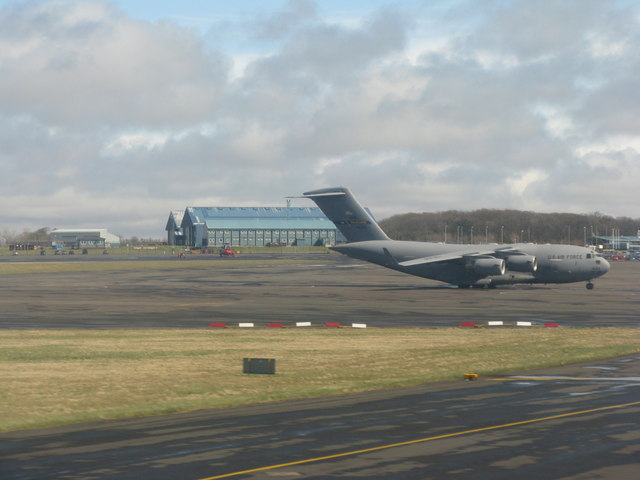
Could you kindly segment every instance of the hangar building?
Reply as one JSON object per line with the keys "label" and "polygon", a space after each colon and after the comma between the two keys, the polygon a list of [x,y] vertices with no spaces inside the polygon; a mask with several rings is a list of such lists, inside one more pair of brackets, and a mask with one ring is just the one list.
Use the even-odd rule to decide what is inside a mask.
{"label": "hangar building", "polygon": [[179,214],[172,212],[167,223],[168,243],[172,245],[180,245],[198,247],[219,247],[224,245],[243,246],[304,245],[315,245],[332,244],[345,240],[334,225],[318,207],[292,207],[288,205],[281,207],[187,207],[179,224]]}
{"label": "hangar building", "polygon": [[180,210],[181,211],[175,210],[177,211],[171,211],[169,216],[165,230],[169,233],[167,233],[168,236],[167,241],[168,245],[184,245],[184,237],[181,225],[184,217],[184,211]]}
{"label": "hangar building", "polygon": [[106,229],[53,229],[50,233],[52,246],[57,246],[69,248],[103,248],[120,245],[120,237],[109,233]]}

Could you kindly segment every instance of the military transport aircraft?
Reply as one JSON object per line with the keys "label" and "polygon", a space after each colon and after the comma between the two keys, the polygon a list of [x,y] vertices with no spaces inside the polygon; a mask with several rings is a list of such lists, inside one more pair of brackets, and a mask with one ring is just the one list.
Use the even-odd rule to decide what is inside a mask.
{"label": "military transport aircraft", "polygon": [[346,187],[335,187],[305,192],[301,198],[311,198],[346,238],[348,243],[331,247],[336,251],[351,257],[376,264],[405,273],[453,284],[460,288],[477,287],[493,288],[498,285],[524,283],[566,283],[587,281],[586,288],[593,289],[592,280],[607,273],[610,267],[607,261],[589,248],[567,245],[541,245],[525,243],[511,244],[469,244],[465,245],[391,240]]}

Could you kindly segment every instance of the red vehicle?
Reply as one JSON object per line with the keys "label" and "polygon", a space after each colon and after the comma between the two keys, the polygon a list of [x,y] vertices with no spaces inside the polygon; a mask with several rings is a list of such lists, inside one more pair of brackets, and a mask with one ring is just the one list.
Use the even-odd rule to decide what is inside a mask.
{"label": "red vehicle", "polygon": [[236,254],[235,253],[231,247],[227,245],[227,246],[222,247],[219,252],[220,257],[225,256],[233,256]]}

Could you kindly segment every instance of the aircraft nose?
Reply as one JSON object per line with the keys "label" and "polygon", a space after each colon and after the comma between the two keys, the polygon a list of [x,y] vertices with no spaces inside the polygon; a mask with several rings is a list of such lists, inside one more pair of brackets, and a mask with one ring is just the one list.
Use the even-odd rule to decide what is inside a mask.
{"label": "aircraft nose", "polygon": [[610,269],[610,264],[606,259],[602,258],[601,261],[601,269],[603,270],[603,274],[608,272]]}

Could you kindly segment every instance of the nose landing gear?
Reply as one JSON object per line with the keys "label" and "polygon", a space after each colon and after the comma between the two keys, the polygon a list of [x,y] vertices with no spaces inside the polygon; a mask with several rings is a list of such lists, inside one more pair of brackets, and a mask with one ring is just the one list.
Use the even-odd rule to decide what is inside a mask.
{"label": "nose landing gear", "polygon": [[588,290],[592,290],[594,288],[594,284],[592,282],[588,282],[586,285],[586,287]]}

